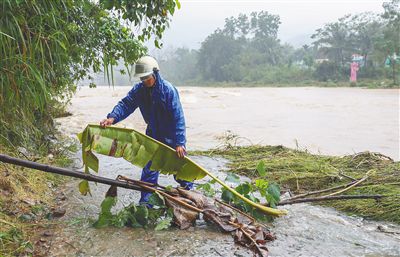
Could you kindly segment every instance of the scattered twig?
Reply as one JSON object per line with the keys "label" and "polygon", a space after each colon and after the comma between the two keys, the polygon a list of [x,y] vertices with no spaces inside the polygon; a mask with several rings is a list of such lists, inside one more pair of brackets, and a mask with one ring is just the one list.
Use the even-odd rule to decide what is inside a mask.
{"label": "scattered twig", "polygon": [[339,176],[340,175],[349,179],[353,181],[357,181],[358,180],[350,176],[343,173],[344,172],[339,172]]}
{"label": "scattered twig", "polygon": [[352,188],[356,186],[366,180],[369,176],[370,171],[368,171],[364,177],[351,185],[343,189],[333,193],[332,193],[327,196],[333,196],[344,192],[347,191]]}
{"label": "scattered twig", "polygon": [[290,198],[290,200],[292,200],[306,197],[306,196],[318,194],[327,192],[332,191],[338,189],[339,189],[350,186],[356,182],[357,181],[353,181],[347,184],[337,186],[330,188],[319,190],[297,195]]}
{"label": "scattered twig", "polygon": [[286,200],[279,203],[277,204],[280,205],[286,205],[299,203],[312,202],[322,201],[333,200],[341,200],[360,199],[379,199],[385,197],[387,197],[387,195],[336,195],[332,196],[328,195],[329,196],[324,196],[312,198],[306,198],[291,200],[293,199]]}

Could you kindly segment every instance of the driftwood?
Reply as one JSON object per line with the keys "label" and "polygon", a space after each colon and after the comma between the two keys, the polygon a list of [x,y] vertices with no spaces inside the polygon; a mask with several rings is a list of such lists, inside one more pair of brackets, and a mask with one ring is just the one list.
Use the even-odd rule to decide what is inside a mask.
{"label": "driftwood", "polygon": [[358,185],[367,179],[369,176],[370,171],[368,171],[364,177],[359,180],[355,181],[356,182],[351,185],[343,189],[333,193],[332,193],[327,196],[332,196],[337,195],[346,191],[347,191],[352,188]]}
{"label": "driftwood", "polygon": [[302,194],[296,195],[290,198],[290,200],[298,199],[299,198],[303,198],[307,196],[323,193],[347,187],[352,185],[357,182],[356,181],[352,181],[352,182],[342,185],[337,186],[330,188],[314,191]]}

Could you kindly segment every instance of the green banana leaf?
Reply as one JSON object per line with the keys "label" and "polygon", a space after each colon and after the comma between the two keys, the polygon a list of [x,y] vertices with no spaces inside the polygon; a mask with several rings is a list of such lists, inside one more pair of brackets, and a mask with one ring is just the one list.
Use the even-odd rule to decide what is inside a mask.
{"label": "green banana leaf", "polygon": [[[82,159],[85,166],[85,172],[89,174],[89,169],[98,172],[99,166],[99,162],[97,157],[92,152],[124,159],[142,168],[150,161],[152,161],[150,169],[159,171],[163,174],[173,174],[179,179],[191,181],[200,179],[208,175],[234,194],[246,202],[259,209],[271,215],[278,216],[286,214],[287,211],[270,208],[253,202],[223,183],[222,181],[187,157],[182,158],[178,158],[175,150],[168,146],[150,137],[132,129],[123,128],[112,126],[103,128],[98,125],[89,124],[84,131],[77,135],[82,145]],[[85,195],[90,192],[87,181],[82,181],[79,186],[80,192]]]}

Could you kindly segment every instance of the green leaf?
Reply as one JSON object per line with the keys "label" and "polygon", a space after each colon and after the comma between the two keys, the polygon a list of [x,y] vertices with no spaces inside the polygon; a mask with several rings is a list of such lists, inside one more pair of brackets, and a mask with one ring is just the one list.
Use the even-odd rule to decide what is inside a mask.
{"label": "green leaf", "polygon": [[160,47],[159,43],[157,39],[155,39],[154,42],[155,46],[160,49]]}
{"label": "green leaf", "polygon": [[278,202],[280,201],[280,189],[279,185],[275,183],[271,183],[268,187],[267,192],[272,195],[274,199]]}
{"label": "green leaf", "polygon": [[101,204],[101,212],[100,212],[98,220],[94,223],[94,227],[98,228],[108,226],[112,224],[113,217],[114,217],[111,212],[111,208],[115,205],[117,201],[116,197],[106,197]]}
{"label": "green leaf", "polygon": [[228,203],[229,203],[233,202],[234,198],[234,197],[233,193],[229,191],[224,188],[222,190],[221,199]]}
{"label": "green leaf", "polygon": [[227,174],[227,178],[226,176],[225,181],[230,182],[237,184],[241,183],[240,182],[240,177],[237,175],[233,173],[229,172]]}
{"label": "green leaf", "polygon": [[81,194],[86,196],[89,192],[90,195],[90,191],[89,184],[87,180],[84,180],[80,182],[79,185],[79,190]]}
{"label": "green leaf", "polygon": [[165,204],[164,197],[159,194],[160,193],[154,192],[149,198],[149,199],[148,203],[152,205],[161,207],[165,206]]}
{"label": "green leaf", "polygon": [[205,195],[209,197],[213,197],[215,194],[215,189],[213,187],[210,183],[204,183],[206,184],[201,184],[196,187],[198,189],[202,191]]}
{"label": "green leaf", "polygon": [[170,227],[171,226],[172,218],[170,217],[168,217],[162,220],[156,225],[155,230],[158,231],[166,229]]}
{"label": "green leaf", "polygon": [[263,179],[257,179],[256,181],[255,179],[255,184],[257,188],[262,189],[267,189],[269,184],[269,182]]}
{"label": "green leaf", "polygon": [[177,4],[177,8],[180,9],[181,8],[181,4],[180,4],[179,0],[175,0],[176,4]]}
{"label": "green leaf", "polygon": [[265,164],[263,160],[261,160],[258,164],[256,168],[257,172],[258,172],[259,176],[264,177],[266,174],[266,168]]}
{"label": "green leaf", "polygon": [[267,191],[266,199],[268,203],[269,203],[272,208],[275,208],[278,203],[279,203],[280,199],[280,190],[279,185],[275,184],[277,183],[272,183],[268,186]]}
{"label": "green leaf", "polygon": [[241,184],[234,189],[239,193],[243,195],[247,195],[249,194],[251,190],[251,186],[250,184],[246,182],[246,183]]}
{"label": "green leaf", "polygon": [[147,207],[143,205],[139,205],[138,207],[137,205],[137,209],[134,215],[135,218],[140,225],[145,226],[148,224],[148,217],[149,213]]}

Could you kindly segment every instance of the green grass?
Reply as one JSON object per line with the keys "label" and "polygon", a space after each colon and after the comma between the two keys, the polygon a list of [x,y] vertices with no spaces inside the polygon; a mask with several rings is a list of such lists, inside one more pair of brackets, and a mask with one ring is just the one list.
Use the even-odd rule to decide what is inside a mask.
{"label": "green grass", "polygon": [[381,88],[399,88],[399,85],[393,85],[392,81],[386,79],[378,80],[367,79],[363,79],[355,83],[351,83],[347,81],[320,81],[312,80],[298,81],[294,81],[290,83],[276,82],[278,83],[252,82],[218,82],[196,81],[189,81],[182,83],[177,82],[177,86],[188,86],[211,87],[321,87],[325,88],[346,87],[354,87],[374,89]]}
{"label": "green grass", "polygon": [[253,178],[258,178],[258,174],[255,170],[259,161],[263,160],[266,165],[267,174],[264,179],[276,181],[280,184],[283,191],[288,190],[296,194],[327,188],[349,183],[351,180],[341,175],[341,173],[357,179],[363,178],[368,171],[370,175],[367,180],[358,186],[343,194],[379,194],[387,196],[378,201],[374,200],[342,200],[321,202],[321,205],[330,206],[345,212],[376,220],[382,220],[400,223],[400,162],[395,162],[380,154],[367,152],[340,157],[316,155],[303,151],[291,149],[281,146],[260,146],[256,145],[245,147],[232,147],[201,152],[191,152],[195,154],[221,156],[230,160],[228,167],[230,172],[235,172]]}

